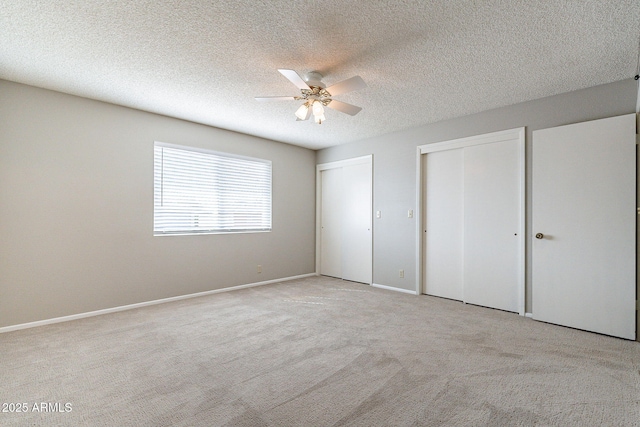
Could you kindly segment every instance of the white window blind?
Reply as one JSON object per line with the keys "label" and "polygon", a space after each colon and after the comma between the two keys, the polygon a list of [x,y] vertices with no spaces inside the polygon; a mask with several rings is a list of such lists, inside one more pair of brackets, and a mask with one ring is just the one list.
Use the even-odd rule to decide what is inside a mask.
{"label": "white window blind", "polygon": [[271,231],[272,191],[272,166],[270,161],[156,142],[154,146],[154,235]]}

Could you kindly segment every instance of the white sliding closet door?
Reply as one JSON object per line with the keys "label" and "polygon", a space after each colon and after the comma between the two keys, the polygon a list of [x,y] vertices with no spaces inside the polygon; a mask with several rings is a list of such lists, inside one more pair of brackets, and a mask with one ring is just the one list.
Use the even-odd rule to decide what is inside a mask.
{"label": "white sliding closet door", "polygon": [[320,274],[339,278],[342,277],[342,210],[343,204],[342,181],[342,168],[336,168],[334,169],[328,169],[321,172],[321,216],[320,223],[322,245],[321,246],[321,257]]}
{"label": "white sliding closet door", "polygon": [[460,300],[465,302],[524,314],[524,128],[422,146],[418,148],[421,154],[423,231],[422,248],[423,290],[426,294]]}
{"label": "white sliding closet door", "polygon": [[515,312],[519,311],[520,284],[519,275],[519,247],[521,239],[519,235],[520,219],[520,177],[519,146],[516,141],[505,141],[468,147],[464,149],[464,298],[464,302]]}
{"label": "white sliding closet door", "polygon": [[372,211],[371,207],[372,179],[372,170],[371,163],[363,163],[342,168],[343,212],[342,239],[342,279],[366,283],[372,283],[372,235],[371,231]]}
{"label": "white sliding closet door", "polygon": [[636,175],[635,114],[622,116],[537,131],[533,131],[533,151],[532,308],[534,319],[629,339],[635,339],[636,267],[635,263],[636,219]]}
{"label": "white sliding closet door", "polygon": [[318,165],[319,196],[317,200],[320,206],[319,213],[319,227],[318,270],[320,274],[368,284],[372,284],[372,168],[371,155],[361,158],[321,165]]}
{"label": "white sliding closet door", "polygon": [[424,194],[424,212],[426,224],[423,241],[424,263],[424,294],[459,300],[463,300],[463,224],[464,170],[463,166],[464,154],[463,149],[457,149],[430,153],[423,156],[423,186],[426,190]]}

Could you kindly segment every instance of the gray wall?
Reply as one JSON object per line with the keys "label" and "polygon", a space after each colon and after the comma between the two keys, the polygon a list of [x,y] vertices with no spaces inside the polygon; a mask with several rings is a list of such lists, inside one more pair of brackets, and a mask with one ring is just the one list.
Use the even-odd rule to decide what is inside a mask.
{"label": "gray wall", "polygon": [[[315,272],[315,152],[310,150],[135,110],[0,80],[0,327],[226,287]],[[153,140],[205,148],[268,159],[273,162],[273,231],[269,233],[153,237]],[[262,274],[255,272],[258,264],[262,264]]]}
{"label": "gray wall", "polygon": [[[374,210],[382,210],[381,219],[374,219],[374,244],[373,283],[415,291],[416,283],[416,218],[407,218],[407,209],[416,209],[416,147],[423,144],[477,135],[497,131],[526,126],[527,184],[527,236],[531,235],[531,198],[532,130],[545,128],[631,113],[635,112],[637,91],[636,82],[631,79],[483,112],[469,116],[441,122],[322,150],[318,152],[317,160],[319,164],[373,153],[374,185]],[[527,267],[526,278],[526,311],[531,313],[531,272]],[[527,265],[531,264],[531,241],[527,238]],[[405,269],[404,279],[398,277],[398,269]]]}

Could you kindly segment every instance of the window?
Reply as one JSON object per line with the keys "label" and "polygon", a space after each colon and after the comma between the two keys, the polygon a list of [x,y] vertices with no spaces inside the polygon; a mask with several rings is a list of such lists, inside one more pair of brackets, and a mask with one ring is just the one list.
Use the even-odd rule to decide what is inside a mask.
{"label": "window", "polygon": [[154,147],[154,235],[247,232],[271,231],[272,166],[270,161],[199,149],[155,142]]}

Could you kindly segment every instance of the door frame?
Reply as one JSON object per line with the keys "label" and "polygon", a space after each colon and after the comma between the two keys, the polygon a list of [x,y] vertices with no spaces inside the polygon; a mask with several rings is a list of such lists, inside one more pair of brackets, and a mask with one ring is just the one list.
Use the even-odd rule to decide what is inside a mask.
{"label": "door frame", "polygon": [[422,155],[434,152],[456,149],[485,144],[516,140],[518,145],[519,155],[519,185],[520,193],[519,208],[518,247],[518,312],[521,316],[525,316],[525,199],[526,193],[525,158],[525,127],[511,129],[468,137],[426,144],[418,146],[416,150],[416,199],[417,203],[416,210],[417,214],[416,229],[417,236],[416,243],[416,294],[421,295],[424,291],[423,274],[424,270],[423,261],[424,228],[426,224],[423,211],[423,181],[424,173],[422,165]]}
{"label": "door frame", "polygon": [[373,283],[373,192],[373,154],[342,160],[319,164],[316,165],[316,248],[315,271],[316,275],[320,275],[321,257],[321,236],[322,190],[321,173],[326,170],[361,164],[370,164],[372,173],[371,178],[371,191],[369,203],[371,218],[370,218],[372,242],[371,253],[372,270],[371,275]]}

